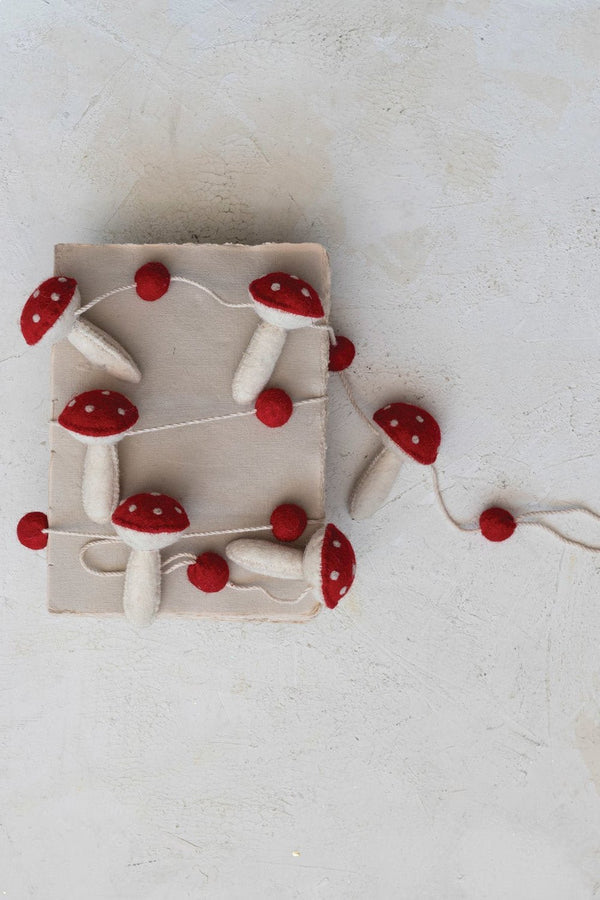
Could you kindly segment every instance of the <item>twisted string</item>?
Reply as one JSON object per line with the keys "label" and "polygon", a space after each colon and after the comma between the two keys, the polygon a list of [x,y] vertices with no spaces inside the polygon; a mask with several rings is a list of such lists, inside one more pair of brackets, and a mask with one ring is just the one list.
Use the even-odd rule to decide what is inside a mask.
{"label": "twisted string", "polygon": [[[130,430],[123,435],[122,439],[136,435],[151,433],[188,426],[203,424],[256,415],[256,410],[249,410],[199,419],[139,429]],[[327,396],[322,396],[294,402],[294,408],[325,401]]]}
{"label": "twisted string", "polygon": [[177,282],[187,284],[193,286],[202,291],[222,305],[229,308],[253,308],[254,304],[252,302],[244,303],[232,303],[225,300],[210,289],[203,285],[191,279],[189,279],[183,276],[176,275],[171,278],[171,282]]}
{"label": "twisted string", "polygon": [[95,298],[74,312],[75,317],[79,317],[92,308],[98,303],[114,295],[136,288],[135,284],[128,285],[113,289]]}
{"label": "twisted string", "polygon": [[[95,546],[105,543],[104,539],[90,541],[82,547],[79,553],[79,560],[85,571],[96,577],[121,577],[125,575],[125,570],[102,570],[88,564],[86,560],[86,554]],[[226,586],[235,591],[247,591],[258,590],[276,603],[285,604],[298,604],[312,589],[309,585],[298,597],[288,599],[277,597],[269,592],[266,588],[258,585],[238,585],[229,581]],[[171,574],[181,568],[194,564],[197,558],[192,554],[183,552],[172,555],[161,563],[161,574],[165,576]]]}
{"label": "twisted string", "polygon": [[475,522],[461,522],[452,515],[447,506],[443,498],[439,483],[439,478],[437,470],[435,466],[431,465],[432,478],[434,494],[441,510],[448,522],[461,532],[470,532],[479,530],[479,525]]}
{"label": "twisted string", "polygon": [[[204,285],[193,280],[182,276],[176,275],[171,277],[171,282],[177,282],[190,285],[202,291],[225,307],[232,308],[251,308],[255,305],[251,302],[245,303],[232,303],[225,300],[213,291]],[[78,317],[86,313],[97,304],[106,299],[123,292],[136,289],[136,283],[113,289],[95,298],[80,308],[75,312],[75,316]]]}

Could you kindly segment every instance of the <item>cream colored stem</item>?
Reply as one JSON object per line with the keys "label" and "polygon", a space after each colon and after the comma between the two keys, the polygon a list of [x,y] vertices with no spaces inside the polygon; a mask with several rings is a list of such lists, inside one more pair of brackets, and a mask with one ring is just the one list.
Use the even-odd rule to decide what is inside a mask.
{"label": "cream colored stem", "polygon": [[235,373],[232,385],[232,395],[235,402],[242,404],[253,403],[271,377],[285,343],[287,333],[284,329],[261,320],[255,331]]}
{"label": "cream colored stem", "polygon": [[99,444],[87,446],[85,460],[82,487],[82,499],[84,511],[90,520],[100,524],[109,522],[118,503],[119,495],[119,466],[117,450],[115,445]]}
{"label": "cream colored stem", "polygon": [[156,550],[147,551],[139,550],[131,550],[126,569],[123,596],[123,604],[124,614],[130,623],[139,627],[144,627],[152,623],[160,605],[161,595],[161,561],[160,552]]}
{"label": "cream colored stem", "polygon": [[74,324],[68,336],[70,342],[92,364],[106,370],[110,374],[119,379],[137,384],[141,379],[141,374],[136,364],[126,351],[111,337],[101,329],[85,320],[79,318]]}
{"label": "cream colored stem", "polygon": [[231,542],[226,549],[226,554],[231,561],[253,573],[288,580],[304,580],[303,563],[303,551],[296,548],[275,544],[268,541],[257,539],[242,539]]}
{"label": "cream colored stem", "polygon": [[365,469],[355,486],[350,500],[350,512],[353,520],[363,520],[369,518],[378,511],[388,498],[399,473],[402,463],[401,457],[391,450],[384,447]]}

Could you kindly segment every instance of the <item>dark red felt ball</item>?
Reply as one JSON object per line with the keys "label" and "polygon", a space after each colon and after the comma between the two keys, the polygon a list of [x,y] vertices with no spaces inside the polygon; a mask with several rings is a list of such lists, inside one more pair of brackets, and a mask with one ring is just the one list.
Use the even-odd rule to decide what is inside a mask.
{"label": "dark red felt ball", "polygon": [[220,591],[227,585],[229,578],[229,566],[225,559],[217,553],[211,552],[204,552],[196,558],[195,563],[188,566],[187,571],[187,576],[192,585],[204,593],[215,593]]}
{"label": "dark red felt ball", "polygon": [[135,274],[135,279],[136,291],[139,297],[146,301],[155,301],[162,297],[168,290],[170,283],[170,274],[168,269],[160,262],[149,262],[140,267]]}
{"label": "dark red felt ball", "polygon": [[307,523],[307,515],[303,508],[295,504],[287,503],[275,508],[272,513],[270,519],[273,534],[276,539],[283,542],[288,542],[297,540],[305,530]]}
{"label": "dark red felt ball", "polygon": [[281,389],[275,388],[270,388],[261,392],[258,397],[255,404],[255,409],[257,417],[262,423],[269,427],[274,428],[283,426],[291,417],[293,410],[293,404],[291,399],[287,393]]}
{"label": "dark red felt ball", "polygon": [[494,542],[501,542],[511,537],[516,528],[517,524],[514,518],[510,512],[499,507],[493,507],[485,510],[481,515],[479,521],[480,528],[483,535],[487,540]]}
{"label": "dark red felt ball", "polygon": [[20,520],[17,526],[17,537],[21,544],[30,549],[35,550],[43,549],[47,546],[48,540],[48,535],[42,530],[48,528],[48,519],[45,513],[36,511],[25,514]]}
{"label": "dark red felt ball", "polygon": [[338,372],[344,370],[350,366],[354,359],[356,350],[352,341],[345,337],[336,335],[337,344],[330,343],[329,354],[329,371],[334,372]]}

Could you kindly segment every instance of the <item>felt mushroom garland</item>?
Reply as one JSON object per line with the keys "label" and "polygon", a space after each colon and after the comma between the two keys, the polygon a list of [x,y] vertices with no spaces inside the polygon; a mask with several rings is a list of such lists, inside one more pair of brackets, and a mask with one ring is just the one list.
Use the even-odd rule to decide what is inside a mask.
{"label": "felt mushroom garland", "polygon": [[239,539],[232,542],[226,547],[226,554],[231,561],[254,573],[289,580],[304,580],[315,590],[320,601],[332,610],[347,593],[352,585],[356,570],[355,555],[351,544],[344,534],[331,523],[313,534],[304,550],[275,544],[261,539]]}
{"label": "felt mushroom garland", "polygon": [[58,418],[58,424],[68,431],[79,441],[86,445],[86,450],[82,486],[82,503],[87,516],[96,523],[108,522],[117,505],[119,497],[119,463],[116,445],[138,420],[138,409],[127,397],[116,391],[96,389],[76,395],[67,404]]}
{"label": "felt mushroom garland", "polygon": [[161,563],[160,550],[175,542],[189,526],[189,518],[179,501],[167,495],[151,492],[132,495],[119,504],[112,516],[112,522],[116,532],[131,549],[125,572],[125,580],[123,594],[123,607],[125,615],[132,624],[143,626],[150,624],[159,608],[161,597]]}
{"label": "felt mushroom garland", "polygon": [[100,328],[76,316],[80,303],[80,293],[75,279],[60,275],[46,280],[37,287],[28,298],[21,313],[20,324],[23,336],[28,345],[35,345],[45,338],[55,342],[66,336],[73,346],[94,365],[106,370],[110,374],[122,380],[137,383],[141,380],[140,371],[130,356],[116,341]]}
{"label": "felt mushroom garland", "polygon": [[369,464],[355,485],[350,502],[350,513],[355,520],[370,518],[388,499],[405,458],[409,458],[423,465],[432,465],[436,460],[441,438],[440,429],[435,419],[424,409],[410,404],[395,402],[378,409],[372,417],[380,435],[381,449]]}
{"label": "felt mushroom garland", "polygon": [[252,403],[270,379],[284,346],[288,331],[313,325],[325,316],[319,293],[308,283],[297,276],[281,272],[273,272],[253,281],[249,286],[249,293],[257,313],[261,319],[235,373],[232,386],[233,399],[240,404]]}

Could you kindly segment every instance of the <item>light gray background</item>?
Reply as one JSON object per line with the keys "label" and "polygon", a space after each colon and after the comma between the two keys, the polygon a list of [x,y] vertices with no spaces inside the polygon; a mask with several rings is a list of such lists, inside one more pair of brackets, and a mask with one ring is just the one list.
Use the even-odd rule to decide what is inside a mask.
{"label": "light gray background", "polygon": [[520,506],[557,499],[600,502],[598,460],[600,409],[598,224],[600,11],[592,0],[424,0],[420,2],[157,0],[127,4],[109,0],[24,0],[1,6],[3,151],[1,389],[3,394],[0,709],[0,897],[178,900],[185,898],[401,898],[405,900],[587,900],[600,892],[600,601],[599,558],[571,550],[532,528],[501,547],[452,532],[434,508],[428,474],[407,465],[398,486],[402,498],[369,523],[352,526],[343,510],[348,488],[373,442],[335,382],[330,385],[328,512],[354,540],[359,558],[357,590],[338,610],[298,627],[165,621],[138,635],[123,621],[50,617],[45,610],[45,559],[15,545],[14,524],[23,512],[46,504],[49,350],[25,350],[15,323],[26,293],[52,269],[52,248],[56,242],[319,240],[331,252],[335,322],[358,343],[356,378],[365,405],[397,396],[422,402],[438,417],[445,437],[439,461],[448,502],[456,513],[473,516],[492,500]]}

